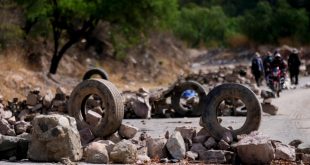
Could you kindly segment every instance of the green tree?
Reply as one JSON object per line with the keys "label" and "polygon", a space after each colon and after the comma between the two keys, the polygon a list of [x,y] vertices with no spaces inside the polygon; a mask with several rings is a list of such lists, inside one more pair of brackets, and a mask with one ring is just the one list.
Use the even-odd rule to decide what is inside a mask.
{"label": "green tree", "polygon": [[90,35],[100,20],[109,22],[118,29],[128,35],[132,34],[133,31],[141,31],[144,29],[155,26],[166,26],[172,22],[177,15],[177,10],[178,6],[176,0],[144,0],[142,1],[130,0],[52,0],[15,0],[22,5],[26,13],[27,21],[24,29],[26,33],[31,32],[32,27],[39,23],[45,23],[50,27],[45,30],[52,31],[54,43],[54,51],[50,67],[49,73],[54,74],[57,72],[58,65],[64,54],[71,46]]}

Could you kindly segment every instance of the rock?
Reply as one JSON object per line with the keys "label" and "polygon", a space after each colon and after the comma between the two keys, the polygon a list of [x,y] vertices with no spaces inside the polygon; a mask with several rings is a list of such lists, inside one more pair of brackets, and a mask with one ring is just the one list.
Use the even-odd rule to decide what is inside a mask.
{"label": "rock", "polygon": [[8,110],[6,111],[4,111],[3,119],[4,117],[4,119],[8,119],[12,117],[13,116],[12,111]]}
{"label": "rock", "polygon": [[193,143],[191,149],[189,150],[195,153],[199,153],[198,154],[199,159],[201,156],[202,158],[205,151],[206,153],[207,149],[200,143]]}
{"label": "rock", "polygon": [[27,132],[27,130],[30,130],[31,126],[32,125],[28,122],[22,121],[18,121],[14,126],[15,131],[17,135]]}
{"label": "rock", "polygon": [[274,105],[270,104],[265,104],[263,103],[261,104],[263,112],[267,113],[271,115],[276,115],[278,111],[278,107]]}
{"label": "rock", "polygon": [[185,157],[186,150],[184,141],[182,136],[180,132],[176,131],[170,136],[170,137],[167,142],[166,146],[171,156],[176,159],[181,160]]}
{"label": "rock", "polygon": [[8,121],[4,119],[0,119],[0,134],[4,135],[8,135],[10,134],[8,133],[13,131],[9,131],[12,130],[11,126],[8,122]]}
{"label": "rock", "polygon": [[194,137],[195,137],[197,133],[196,132],[196,128],[191,127],[187,126],[183,126],[181,127],[177,127],[176,126],[175,131],[179,131],[181,134],[183,138],[184,139],[188,139],[192,140],[193,138]]}
{"label": "rock", "polygon": [[144,119],[149,118],[151,114],[150,115],[151,109],[151,107],[148,101],[146,100],[148,99],[141,98],[141,100],[137,99],[133,100],[132,105],[135,115],[136,115],[141,118]]}
{"label": "rock", "polygon": [[208,149],[214,148],[217,144],[214,138],[212,137],[210,137],[205,141],[204,146]]}
{"label": "rock", "polygon": [[165,134],[165,138],[168,139],[169,139],[170,135],[170,132],[167,130]]}
{"label": "rock", "polygon": [[18,160],[27,158],[27,155],[28,145],[30,141],[26,139],[19,137],[9,136],[5,136],[0,134],[0,160],[3,159],[8,159],[11,157],[16,157]]}
{"label": "rock", "polygon": [[113,143],[117,143],[121,141],[122,139],[118,133],[119,132],[115,132],[115,133],[111,135],[107,138],[105,139],[108,140],[109,140],[113,142]]}
{"label": "rock", "polygon": [[161,160],[160,158],[160,163],[169,163],[169,159],[167,158],[162,158]]}
{"label": "rock", "polygon": [[301,157],[302,162],[305,164],[310,164],[310,154],[302,154]]}
{"label": "rock", "polygon": [[38,95],[33,93],[29,93],[27,97],[26,104],[32,106],[36,105],[38,101]]}
{"label": "rock", "polygon": [[121,125],[118,132],[119,132],[119,134],[122,138],[129,139],[133,138],[136,134],[138,132],[138,128],[136,127],[125,124],[121,124]]}
{"label": "rock", "polygon": [[30,113],[28,109],[24,109],[26,110],[22,110],[18,115],[19,120],[24,121],[29,113]]}
{"label": "rock", "polygon": [[122,140],[122,141],[116,144],[113,149],[111,153],[110,152],[110,157],[114,164],[115,163],[130,164],[135,163],[135,162],[137,158],[137,150],[136,146],[129,141],[127,140]]}
{"label": "rock", "polygon": [[198,153],[196,153],[192,151],[187,151],[186,154],[186,158],[191,161],[192,160],[196,160],[198,157]]}
{"label": "rock", "polygon": [[263,103],[266,104],[271,104],[272,103],[272,99],[274,98],[270,98],[266,99],[263,99]]}
{"label": "rock", "polygon": [[101,140],[97,141],[97,142],[105,145],[108,152],[109,153],[112,151],[115,145],[116,144],[109,140]]}
{"label": "rock", "polygon": [[203,160],[204,162],[208,164],[211,163],[224,163],[226,162],[225,151],[219,150],[210,150],[206,151],[199,155],[199,160]]}
{"label": "rock", "polygon": [[137,158],[137,162],[135,163],[140,164],[145,164],[151,161],[150,157],[149,157],[146,155],[138,155]]}
{"label": "rock", "polygon": [[86,115],[86,122],[91,126],[96,126],[100,120],[101,119],[101,115],[91,110],[89,110]]}
{"label": "rock", "polygon": [[209,139],[209,136],[201,135],[197,136],[196,135],[193,139],[193,143],[204,143],[207,139],[208,137]]}
{"label": "rock", "polygon": [[82,146],[84,146],[88,144],[90,142],[95,139],[94,135],[93,134],[89,128],[85,128],[80,130],[79,131],[80,137]]}
{"label": "rock", "polygon": [[218,144],[218,148],[221,150],[227,150],[231,147],[230,146],[226,141],[222,140],[220,140],[220,142]]}
{"label": "rock", "polygon": [[278,159],[290,161],[295,161],[296,159],[296,157],[295,148],[291,146],[283,144],[282,143],[277,141],[273,141],[273,143],[275,150],[275,159],[280,160]]}
{"label": "rock", "polygon": [[10,125],[15,125],[16,124],[16,120],[15,116],[13,116],[6,121],[8,121]]}
{"label": "rock", "polygon": [[47,93],[43,98],[43,102],[42,102],[44,107],[50,107],[52,103],[54,97],[53,96],[52,92],[49,90],[48,89]]}
{"label": "rock", "polygon": [[224,133],[222,139],[220,139],[228,143],[229,144],[231,144],[233,141],[233,136],[231,132],[229,131],[228,131]]}
{"label": "rock", "polygon": [[82,157],[83,152],[82,149],[79,132],[78,132],[75,119],[71,117],[55,114],[51,115],[40,115],[36,116],[32,122],[33,126],[32,139],[31,144],[28,151],[28,159],[36,161],[60,161],[64,158],[68,158],[72,161],[79,161]]}
{"label": "rock", "polygon": [[83,155],[84,158],[87,163],[92,163],[105,164],[109,163],[109,157],[108,152],[106,148],[106,145],[101,143],[95,142],[91,142],[93,143],[88,144],[84,150]]}
{"label": "rock", "polygon": [[265,99],[274,98],[275,98],[275,94],[272,92],[264,90],[262,90],[261,93],[261,98]]}
{"label": "rock", "polygon": [[244,136],[238,143],[234,145],[236,147],[237,153],[239,156],[242,163],[247,164],[270,164],[270,163],[275,157],[275,152],[270,139],[267,137],[257,132],[253,132],[248,135]]}
{"label": "rock", "polygon": [[40,104],[36,104],[36,105],[32,107],[31,111],[33,112],[37,112],[43,108],[43,104],[39,103]]}
{"label": "rock", "polygon": [[300,139],[296,139],[292,141],[289,143],[289,145],[294,147],[297,148],[298,148],[299,145],[303,143]]}
{"label": "rock", "polygon": [[168,152],[166,147],[167,139],[165,138],[147,138],[146,143],[148,152],[148,156],[153,159],[156,158],[160,158],[158,159],[165,158],[168,156]]}
{"label": "rock", "polygon": [[211,137],[211,136],[207,129],[206,128],[202,128],[199,132],[198,130],[197,136],[202,136],[200,135],[204,136]]}

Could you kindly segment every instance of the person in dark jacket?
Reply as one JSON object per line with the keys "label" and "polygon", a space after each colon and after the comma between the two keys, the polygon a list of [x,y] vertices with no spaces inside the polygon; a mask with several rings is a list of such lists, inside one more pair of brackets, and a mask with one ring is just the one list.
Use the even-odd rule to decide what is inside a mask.
{"label": "person in dark jacket", "polygon": [[273,60],[273,56],[271,52],[268,51],[265,56],[263,60],[263,65],[264,67],[265,79],[268,86],[269,79],[269,75],[271,74],[272,67],[271,69],[271,64]]}
{"label": "person in dark jacket", "polygon": [[291,83],[297,85],[298,85],[299,68],[301,64],[298,54],[299,54],[298,50],[294,48],[289,56],[288,61],[288,68],[290,75]]}
{"label": "person in dark jacket", "polygon": [[257,52],[256,51],[255,56],[252,60],[251,70],[253,75],[255,78],[255,79],[257,86],[260,86],[261,85],[261,81],[264,74],[264,69],[263,62],[261,58],[259,53]]}

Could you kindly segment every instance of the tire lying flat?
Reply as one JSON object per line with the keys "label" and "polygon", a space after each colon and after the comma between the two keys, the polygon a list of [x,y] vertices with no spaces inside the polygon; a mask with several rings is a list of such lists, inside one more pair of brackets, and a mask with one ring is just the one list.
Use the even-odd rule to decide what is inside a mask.
{"label": "tire lying flat", "polygon": [[[77,126],[79,130],[86,127],[90,128],[93,134],[97,137],[105,137],[110,135],[117,131],[121,124],[122,120],[124,116],[124,108],[122,96],[115,86],[111,82],[101,79],[90,79],[82,82],[75,87],[70,96],[68,104],[68,109],[69,115],[74,117],[77,122]],[[83,106],[85,106],[85,101],[92,95],[97,95],[105,104],[105,114],[101,119],[96,126],[91,126],[84,120],[85,114]]]}
{"label": "tire lying flat", "polygon": [[[202,100],[203,96],[206,96],[206,93],[202,85],[195,81],[186,81],[186,82],[179,84],[181,85],[176,86],[173,92],[172,91],[171,100],[172,108],[175,110],[178,115],[183,117],[186,116],[200,116],[201,114],[201,98]],[[197,104],[191,109],[190,110],[181,106],[180,103],[181,97],[184,91],[189,89],[192,90],[194,90],[198,95],[199,99],[199,103]]]}
{"label": "tire lying flat", "polygon": [[99,75],[102,79],[107,80],[109,80],[109,77],[107,73],[104,69],[98,68],[94,68],[89,70],[84,74],[83,79],[83,80],[92,79],[90,78],[96,75]]}
{"label": "tire lying flat", "polygon": [[[258,100],[255,94],[248,88],[239,84],[235,84],[229,83],[227,84],[223,84],[216,87],[210,91],[208,95],[202,98],[203,105],[202,106],[203,111],[202,112],[202,118],[203,124],[210,133],[215,139],[220,140],[227,131],[230,131],[236,140],[237,135],[243,134],[247,134],[259,128],[261,120],[262,110],[261,105]],[[247,110],[246,119],[245,123],[239,128],[234,130],[230,130],[224,127],[218,122],[217,117],[217,109],[220,103],[226,99],[230,98],[238,98],[244,103]]]}

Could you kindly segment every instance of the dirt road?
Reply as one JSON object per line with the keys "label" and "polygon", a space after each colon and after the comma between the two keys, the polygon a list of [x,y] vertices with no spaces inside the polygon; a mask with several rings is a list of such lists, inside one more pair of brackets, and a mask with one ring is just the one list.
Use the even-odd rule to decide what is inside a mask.
{"label": "dirt road", "polygon": [[[295,139],[299,139],[303,141],[302,147],[310,147],[310,89],[301,88],[306,82],[310,82],[310,77],[301,79],[301,84],[296,89],[283,91],[280,98],[274,99],[273,104],[279,106],[278,116],[271,116],[264,113],[259,131],[269,136],[273,139],[283,141],[281,142],[288,143]],[[139,120],[125,120],[122,122],[131,124],[135,126],[139,127],[141,132],[145,131],[153,137],[163,136],[167,130],[172,131],[178,126],[190,126],[197,127],[197,129],[200,129],[199,122],[199,118],[175,118],[173,119],[161,119]],[[242,125],[245,120],[245,117],[227,117],[223,119],[223,124],[228,125],[234,126],[238,125]]]}

